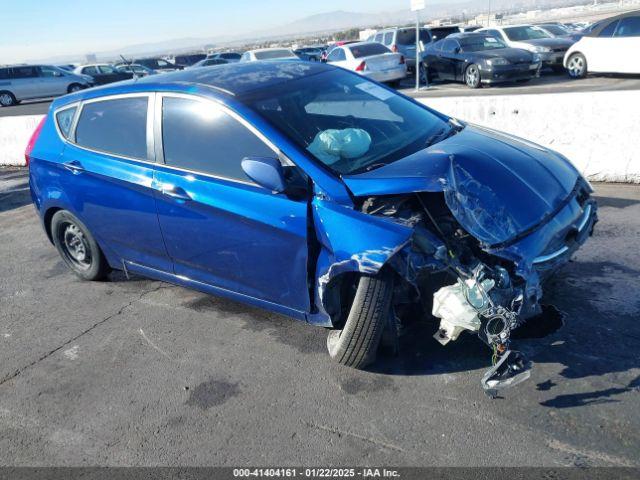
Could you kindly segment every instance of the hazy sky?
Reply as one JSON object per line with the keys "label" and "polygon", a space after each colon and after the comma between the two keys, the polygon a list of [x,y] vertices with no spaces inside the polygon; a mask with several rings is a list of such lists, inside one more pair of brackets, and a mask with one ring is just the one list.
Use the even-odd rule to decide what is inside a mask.
{"label": "hazy sky", "polygon": [[[287,23],[309,15],[337,10],[373,12],[408,9],[410,0],[181,0],[0,0],[4,20],[0,29],[0,64],[23,61],[30,59],[106,50],[135,44],[189,37],[205,37],[254,31]],[[442,3],[444,0],[428,0],[428,3]]]}

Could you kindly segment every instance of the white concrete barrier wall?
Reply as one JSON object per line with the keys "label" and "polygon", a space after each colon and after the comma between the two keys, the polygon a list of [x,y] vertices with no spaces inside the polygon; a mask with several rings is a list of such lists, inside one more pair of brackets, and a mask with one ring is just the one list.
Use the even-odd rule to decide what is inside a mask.
{"label": "white concrete barrier wall", "polygon": [[568,157],[589,180],[602,181],[640,183],[640,91],[599,91],[547,94],[427,98],[420,98],[421,102],[439,111],[456,118],[513,134],[558,151]]}
{"label": "white concrete barrier wall", "polygon": [[0,117],[0,165],[16,165],[21,166],[25,165],[24,153],[28,142],[43,115],[30,115],[24,116]]}
{"label": "white concrete barrier wall", "polygon": [[[583,92],[548,94],[423,98],[420,101],[442,112],[460,119],[510,133],[556,150],[567,156],[588,179],[596,181],[627,182],[640,183],[640,91]],[[24,149],[41,115],[14,117],[0,117],[0,165],[24,165]]]}

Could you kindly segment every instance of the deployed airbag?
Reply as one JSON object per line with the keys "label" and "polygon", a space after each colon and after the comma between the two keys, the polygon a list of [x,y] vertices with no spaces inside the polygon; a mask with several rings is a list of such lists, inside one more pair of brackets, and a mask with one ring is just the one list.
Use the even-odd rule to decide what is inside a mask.
{"label": "deployed airbag", "polygon": [[354,128],[340,129],[328,129],[318,133],[311,144],[307,148],[310,153],[327,165],[332,165],[342,159],[351,159],[361,157],[369,150],[371,143],[371,137],[365,130]]}

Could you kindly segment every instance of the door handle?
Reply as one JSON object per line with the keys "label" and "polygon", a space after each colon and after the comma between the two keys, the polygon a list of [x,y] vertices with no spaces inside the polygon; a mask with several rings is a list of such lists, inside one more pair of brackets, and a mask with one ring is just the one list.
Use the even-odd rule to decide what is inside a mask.
{"label": "door handle", "polygon": [[66,162],[62,164],[64,168],[70,171],[74,174],[78,174],[84,171],[86,171],[85,170],[81,163],[77,161],[73,160],[75,161]]}
{"label": "door handle", "polygon": [[177,199],[188,201],[192,200],[189,195],[184,189],[180,187],[170,186],[164,186],[160,188],[160,192],[164,195]]}

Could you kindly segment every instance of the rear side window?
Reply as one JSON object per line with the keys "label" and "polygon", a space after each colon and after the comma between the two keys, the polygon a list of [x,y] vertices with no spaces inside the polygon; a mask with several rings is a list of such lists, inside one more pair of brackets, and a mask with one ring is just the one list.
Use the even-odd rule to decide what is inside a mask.
{"label": "rear side window", "polygon": [[607,26],[600,32],[598,36],[601,37],[612,37],[614,33],[619,22],[620,21],[614,21]]}
{"label": "rear side window", "polygon": [[5,80],[10,78],[9,75],[9,70],[6,68],[0,68],[0,80]]}
{"label": "rear side window", "polygon": [[275,157],[276,155],[268,146],[246,127],[211,103],[181,98],[165,97],[163,101],[162,114],[162,135],[165,163],[168,165],[213,175],[219,177],[253,183],[242,170],[241,161],[245,156],[260,156]]}
{"label": "rear side window", "polygon": [[393,32],[387,32],[384,36],[384,44],[388,46],[392,44],[393,40]]}
{"label": "rear side window", "polygon": [[16,79],[33,78],[38,77],[38,73],[35,67],[27,66],[22,66],[18,67],[12,67],[12,77]]}
{"label": "rear side window", "polygon": [[65,138],[69,138],[73,121],[77,108],[76,106],[59,111],[56,115],[56,121],[60,131]]}
{"label": "rear side window", "polygon": [[349,47],[355,59],[374,55],[378,55],[386,53],[390,53],[390,50],[385,46],[381,44],[377,43],[371,43]]}
{"label": "rear side window", "polygon": [[83,147],[111,154],[140,159],[147,159],[147,144],[146,140],[147,120],[147,109],[148,101],[147,97],[133,97],[99,101],[85,104],[82,109],[76,130],[76,143]]}
{"label": "rear side window", "polygon": [[617,28],[615,34],[616,37],[635,37],[640,36],[640,17],[628,17],[620,20]]}

